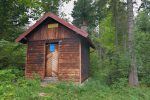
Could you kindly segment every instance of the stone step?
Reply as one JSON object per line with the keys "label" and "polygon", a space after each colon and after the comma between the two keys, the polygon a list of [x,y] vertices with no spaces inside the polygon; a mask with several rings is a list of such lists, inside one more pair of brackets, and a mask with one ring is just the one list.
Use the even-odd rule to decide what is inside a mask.
{"label": "stone step", "polygon": [[54,83],[58,81],[58,78],[56,77],[46,77],[42,80],[41,85],[42,86],[44,87],[51,83]]}
{"label": "stone step", "polygon": [[42,82],[54,82],[58,81],[58,78],[56,77],[45,77]]}

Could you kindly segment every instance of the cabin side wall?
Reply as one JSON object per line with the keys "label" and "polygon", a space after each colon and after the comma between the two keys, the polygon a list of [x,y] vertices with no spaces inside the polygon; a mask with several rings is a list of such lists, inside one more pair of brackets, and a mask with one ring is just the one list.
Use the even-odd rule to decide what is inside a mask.
{"label": "cabin side wall", "polygon": [[89,45],[86,40],[87,39],[82,38],[81,41],[81,82],[85,81],[89,76],[89,70],[90,62],[89,58],[90,50],[89,52],[90,48],[89,50]]}

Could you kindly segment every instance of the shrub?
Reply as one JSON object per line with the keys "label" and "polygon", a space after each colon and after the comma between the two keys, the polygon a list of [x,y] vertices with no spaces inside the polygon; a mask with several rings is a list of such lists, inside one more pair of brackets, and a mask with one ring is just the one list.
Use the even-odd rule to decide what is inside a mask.
{"label": "shrub", "polygon": [[6,68],[10,66],[14,66],[19,68],[22,69],[24,65],[25,61],[25,45],[24,47],[19,44],[3,40],[0,40],[0,69],[2,69]]}

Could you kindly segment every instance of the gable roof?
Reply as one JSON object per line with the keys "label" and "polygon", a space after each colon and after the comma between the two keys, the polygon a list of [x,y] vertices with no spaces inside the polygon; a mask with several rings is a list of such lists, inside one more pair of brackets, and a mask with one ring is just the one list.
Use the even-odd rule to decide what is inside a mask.
{"label": "gable roof", "polygon": [[[37,27],[44,21],[48,18],[51,18],[55,20],[61,24],[65,26],[75,32],[83,37],[88,38],[88,33],[70,24],[69,23],[62,19],[50,12],[47,13],[38,21],[26,31],[18,37],[18,38],[14,41],[19,42],[23,39]],[[92,42],[88,39],[87,39],[91,45],[92,47]],[[94,45],[93,46],[94,48]]]}

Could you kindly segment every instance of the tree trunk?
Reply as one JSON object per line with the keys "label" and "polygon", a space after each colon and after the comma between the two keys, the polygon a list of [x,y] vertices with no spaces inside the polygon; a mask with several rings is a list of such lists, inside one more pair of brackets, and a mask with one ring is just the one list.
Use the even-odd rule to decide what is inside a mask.
{"label": "tree trunk", "polygon": [[117,48],[118,50],[118,7],[117,9],[118,4],[118,0],[112,0],[112,9],[113,17],[113,21],[115,29],[115,45]]}
{"label": "tree trunk", "polygon": [[129,55],[130,59],[129,57],[130,61],[130,65],[129,80],[129,85],[132,86],[137,86],[138,84],[138,76],[137,72],[136,59],[135,55],[134,42],[134,27],[133,16],[134,18],[133,11],[133,4],[132,0],[127,0],[127,4],[128,14],[128,49]]}

